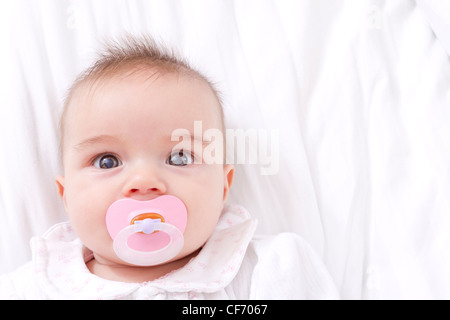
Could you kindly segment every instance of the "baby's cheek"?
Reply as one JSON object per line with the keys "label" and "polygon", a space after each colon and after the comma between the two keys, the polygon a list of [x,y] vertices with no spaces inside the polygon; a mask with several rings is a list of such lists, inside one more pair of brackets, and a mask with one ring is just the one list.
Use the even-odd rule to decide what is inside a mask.
{"label": "baby's cheek", "polygon": [[74,189],[69,190],[67,212],[69,219],[74,229],[81,241],[87,245],[88,242],[96,241],[100,241],[106,237],[109,238],[106,228],[105,217],[106,210],[102,204],[97,202],[95,197],[91,196],[90,190],[73,188]]}
{"label": "baby's cheek", "polygon": [[108,256],[113,254],[112,247],[113,249],[113,241],[107,231],[105,223],[103,219],[93,219],[89,212],[86,212],[82,214],[74,213],[70,219],[76,233],[81,242],[87,247],[94,252],[101,254],[104,256]]}
{"label": "baby's cheek", "polygon": [[221,202],[217,194],[215,196],[208,191],[202,191],[195,195],[192,195],[188,205],[188,216],[187,227],[185,233],[185,241],[188,243],[196,244],[198,249],[211,235],[215,228],[221,212]]}

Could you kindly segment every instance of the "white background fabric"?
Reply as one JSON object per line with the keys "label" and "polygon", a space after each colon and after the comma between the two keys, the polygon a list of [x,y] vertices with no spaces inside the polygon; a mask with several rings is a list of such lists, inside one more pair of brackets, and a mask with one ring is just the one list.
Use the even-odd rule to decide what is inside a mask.
{"label": "white background fabric", "polygon": [[230,201],[241,204],[260,220],[258,233],[296,232],[306,239],[324,260],[342,295],[345,299],[398,298],[450,298],[450,232],[450,125],[449,5],[446,1],[382,0],[125,0],[17,0],[1,3],[0,111],[0,273],[11,271],[30,258],[29,237],[42,234],[52,224],[66,219],[56,192],[54,177],[62,171],[58,155],[58,124],[63,98],[74,77],[91,62],[101,39],[127,33],[148,33],[173,46],[216,83],[223,94],[227,126],[231,128],[279,130],[279,173],[263,177],[259,165],[239,165]]}

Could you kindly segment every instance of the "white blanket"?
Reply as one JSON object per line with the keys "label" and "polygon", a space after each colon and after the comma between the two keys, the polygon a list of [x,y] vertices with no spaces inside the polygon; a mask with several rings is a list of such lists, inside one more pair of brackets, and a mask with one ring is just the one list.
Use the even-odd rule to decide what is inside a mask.
{"label": "white blanket", "polygon": [[56,192],[54,177],[62,171],[58,155],[58,121],[64,95],[73,78],[91,62],[100,40],[125,33],[148,33],[174,46],[218,85],[224,96],[227,126],[231,128],[279,130],[279,171],[272,175],[261,175],[261,165],[237,165],[237,176],[230,201],[244,205],[259,221],[258,233],[296,232],[306,239],[324,260],[342,295],[345,299],[396,298],[450,298],[450,152],[450,40],[450,5],[447,1],[403,0],[145,0],[17,0],[0,4],[1,42],[0,83],[0,273],[11,271],[30,259],[29,238],[42,233],[53,224],[66,219]]}

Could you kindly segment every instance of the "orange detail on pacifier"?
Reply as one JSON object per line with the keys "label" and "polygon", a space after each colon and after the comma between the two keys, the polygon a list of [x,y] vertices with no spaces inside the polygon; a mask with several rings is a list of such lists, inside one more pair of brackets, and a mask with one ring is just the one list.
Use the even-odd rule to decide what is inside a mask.
{"label": "orange detail on pacifier", "polygon": [[[163,222],[164,224],[165,220],[164,217],[159,214],[155,213],[144,213],[138,215],[131,220],[130,225],[136,224],[134,223],[137,221],[141,221],[147,219],[160,219],[162,224]],[[152,233],[154,233],[158,232],[157,230]],[[140,234],[145,233],[143,232],[139,232]]]}

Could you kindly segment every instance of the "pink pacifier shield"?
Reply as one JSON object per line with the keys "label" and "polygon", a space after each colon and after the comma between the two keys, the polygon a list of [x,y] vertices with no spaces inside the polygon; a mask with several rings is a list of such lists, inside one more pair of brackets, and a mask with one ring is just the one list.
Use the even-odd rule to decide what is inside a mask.
{"label": "pink pacifier shield", "polygon": [[[147,213],[155,213],[161,215],[164,219],[166,223],[174,226],[182,232],[185,230],[187,221],[187,211],[183,202],[177,197],[168,195],[164,195],[154,199],[146,201],[139,201],[127,198],[118,200],[110,206],[106,214],[106,223],[107,229],[112,239],[114,239],[120,231],[129,226],[134,217]],[[156,232],[151,234],[137,233],[131,235],[128,239],[128,246],[132,249],[139,251],[154,251],[162,248],[169,244],[170,238],[167,233],[161,232]]]}

